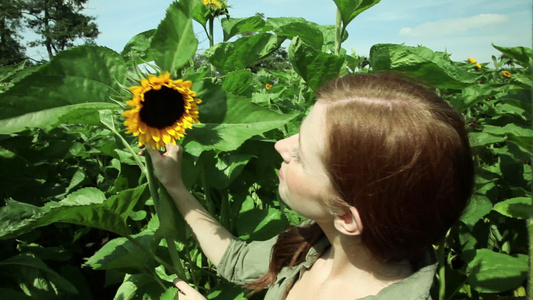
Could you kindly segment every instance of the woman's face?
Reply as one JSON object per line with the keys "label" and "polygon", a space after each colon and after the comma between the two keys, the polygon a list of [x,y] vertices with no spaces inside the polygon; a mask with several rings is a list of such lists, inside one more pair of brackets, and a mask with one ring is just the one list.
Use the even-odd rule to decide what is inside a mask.
{"label": "woman's face", "polygon": [[280,168],[279,173],[280,182],[279,187],[279,192],[280,196],[285,203],[294,210],[303,216],[316,221],[332,218],[329,208],[324,204],[323,197],[330,189],[329,179],[326,174],[321,158],[321,154],[324,153],[324,144],[326,140],[326,106],[320,102],[317,102],[301,125],[299,134],[294,135],[285,139],[279,141],[275,144],[275,148],[283,158],[283,162]]}

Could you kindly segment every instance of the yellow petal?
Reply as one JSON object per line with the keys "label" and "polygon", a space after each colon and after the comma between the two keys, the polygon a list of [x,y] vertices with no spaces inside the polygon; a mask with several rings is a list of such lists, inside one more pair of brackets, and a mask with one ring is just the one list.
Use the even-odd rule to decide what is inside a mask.
{"label": "yellow petal", "polygon": [[141,84],[143,88],[146,88],[150,86],[150,83],[148,79],[143,78],[142,80],[141,78]]}
{"label": "yellow petal", "polygon": [[169,143],[170,143],[171,139],[171,136],[167,134],[163,133],[161,136],[162,136],[162,140],[165,145]]}
{"label": "yellow petal", "polygon": [[141,94],[143,91],[143,87],[141,86],[133,86],[129,88],[130,92],[134,94]]}
{"label": "yellow petal", "polygon": [[143,122],[141,122],[139,126],[139,131],[144,134],[147,132],[147,125]]}
{"label": "yellow petal", "polygon": [[176,132],[175,130],[170,127],[166,128],[167,133],[172,136],[174,136]]}
{"label": "yellow petal", "polygon": [[159,130],[155,128],[150,128],[150,132],[149,132],[152,138],[155,142],[159,142],[160,140],[161,139]]}
{"label": "yellow petal", "polygon": [[160,75],[159,77],[162,81],[166,83],[170,81],[170,75],[168,71],[166,71],[166,72]]}

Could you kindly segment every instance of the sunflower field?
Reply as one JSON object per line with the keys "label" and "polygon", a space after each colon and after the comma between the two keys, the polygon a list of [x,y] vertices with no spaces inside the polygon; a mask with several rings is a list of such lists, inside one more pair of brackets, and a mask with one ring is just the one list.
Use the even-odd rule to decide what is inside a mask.
{"label": "sunflower field", "polygon": [[[274,149],[274,142],[297,131],[301,121],[315,100],[314,93],[325,81],[351,73],[401,72],[424,79],[467,119],[477,168],[475,193],[461,220],[436,248],[440,262],[432,291],[433,299],[526,299],[530,285],[529,241],[533,232],[531,189],[532,173],[532,49],[493,45],[501,54],[490,62],[478,62],[473,58],[453,62],[447,53],[396,44],[375,44],[367,57],[350,54],[341,44],[349,36],[346,27],[359,14],[377,4],[379,0],[334,0],[337,10],[337,24],[319,25],[300,18],[229,17],[231,10],[223,0],[183,0],[172,2],[158,28],[134,35],[121,53],[100,46],[82,46],[61,52],[49,62],[37,67],[19,65],[0,67],[0,198],[0,299],[174,299],[177,291],[171,283],[176,276],[186,280],[210,299],[248,299],[243,290],[217,277],[215,268],[205,258],[174,207],[153,176],[150,161],[137,154],[139,143],[155,148],[176,140],[185,148],[183,172],[186,186],[229,231],[244,240],[262,240],[303,219],[284,205],[277,196],[277,170],[282,160]],[[205,52],[199,53],[193,23],[200,24],[211,46]],[[215,23],[222,27],[223,41],[216,43],[213,35]],[[155,107],[144,106],[140,98],[157,100]],[[176,97],[181,100],[177,106],[167,100]],[[260,294],[249,299],[262,299]]]}

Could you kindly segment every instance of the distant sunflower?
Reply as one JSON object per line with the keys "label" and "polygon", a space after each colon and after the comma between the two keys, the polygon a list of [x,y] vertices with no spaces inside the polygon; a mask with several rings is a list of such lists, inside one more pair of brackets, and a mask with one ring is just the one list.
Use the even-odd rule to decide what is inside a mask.
{"label": "distant sunflower", "polygon": [[502,75],[508,78],[512,77],[511,76],[511,73],[508,71],[504,71],[503,70]]}
{"label": "distant sunflower", "polygon": [[273,85],[268,83],[265,85],[265,89],[268,90],[270,90],[271,89]]}
{"label": "distant sunflower", "polygon": [[219,9],[222,8],[223,4],[218,0],[203,0],[203,4],[207,6],[213,5],[214,6]]}
{"label": "distant sunflower", "polygon": [[199,124],[197,104],[201,103],[201,99],[195,99],[196,93],[190,89],[192,85],[192,81],[175,80],[171,80],[169,72],[157,76],[149,74],[147,79],[145,78],[141,79],[140,86],[133,86],[129,88],[133,96],[132,100],[125,102],[130,106],[135,108],[125,111],[122,115],[127,118],[124,124],[127,128],[126,133],[130,133],[135,136],[139,136],[139,145],[150,145],[152,149],[161,148],[170,143],[176,144],[176,139],[182,138],[185,134],[185,130],[192,128],[194,123]]}
{"label": "distant sunflower", "polygon": [[469,56],[468,61],[471,63],[477,63],[477,62],[474,58],[470,57]]}

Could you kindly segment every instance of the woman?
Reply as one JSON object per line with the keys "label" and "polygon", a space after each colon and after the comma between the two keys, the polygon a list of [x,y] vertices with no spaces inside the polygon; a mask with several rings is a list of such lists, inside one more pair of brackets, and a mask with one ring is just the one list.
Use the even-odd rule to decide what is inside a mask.
{"label": "woman", "polygon": [[[180,167],[181,147],[169,145],[163,154],[147,149],[153,160],[156,175],[169,191],[206,255],[217,268],[220,275],[255,292],[268,287],[266,299],[430,299],[429,291],[437,265],[432,245],[444,237],[448,229],[458,220],[470,196],[473,183],[473,167],[467,135],[462,117],[433,92],[412,82],[391,76],[362,74],[348,76],[331,82],[317,92],[317,101],[301,126],[299,133],[276,143],[275,147],[283,159],[279,174],[279,195],[290,207],[311,221],[301,226],[294,227],[267,241],[246,243],[235,238],[212,217],[184,187],[180,173],[174,170]],[[182,280],[175,283],[183,294],[181,299],[205,299]]]}

